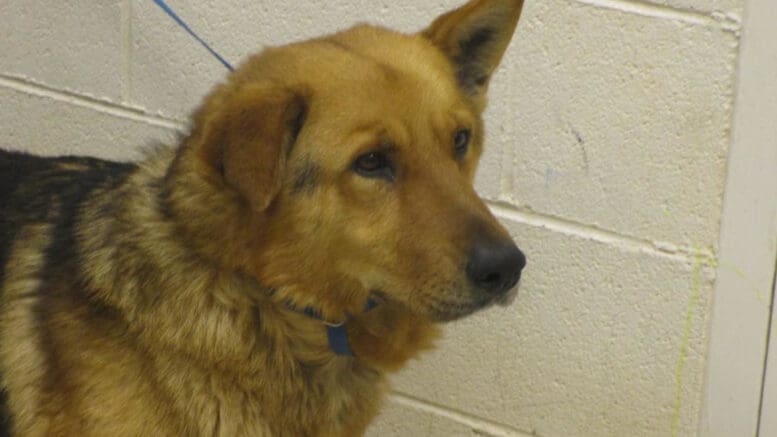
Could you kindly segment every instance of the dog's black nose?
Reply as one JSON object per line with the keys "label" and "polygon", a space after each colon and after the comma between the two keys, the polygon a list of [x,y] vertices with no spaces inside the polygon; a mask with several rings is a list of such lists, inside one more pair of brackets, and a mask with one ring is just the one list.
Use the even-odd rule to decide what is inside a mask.
{"label": "dog's black nose", "polygon": [[466,271],[471,282],[484,291],[495,294],[502,294],[515,286],[520,278],[521,272],[526,264],[526,257],[511,240],[477,239],[472,248]]}

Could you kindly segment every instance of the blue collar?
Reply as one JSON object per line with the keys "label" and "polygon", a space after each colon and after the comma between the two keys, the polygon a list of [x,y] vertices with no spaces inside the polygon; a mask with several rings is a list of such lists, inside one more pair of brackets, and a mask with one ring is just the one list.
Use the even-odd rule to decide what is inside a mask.
{"label": "blue collar", "polygon": [[[347,324],[350,319],[350,315],[346,315],[344,320],[335,323],[328,321],[322,316],[320,311],[310,306],[300,309],[295,306],[291,300],[287,299],[283,301],[287,308],[293,311],[319,321],[326,326],[329,347],[332,352],[339,356],[353,357],[354,355],[349,342],[347,331]],[[364,309],[365,312],[369,311],[378,306],[378,302],[373,298],[369,298],[366,303]],[[271,295],[275,292],[271,290]]]}

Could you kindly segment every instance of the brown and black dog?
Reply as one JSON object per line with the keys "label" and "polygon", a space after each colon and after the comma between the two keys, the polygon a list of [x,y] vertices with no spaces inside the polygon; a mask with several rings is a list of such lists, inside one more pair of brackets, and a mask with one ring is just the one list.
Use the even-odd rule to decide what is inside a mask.
{"label": "brown and black dog", "polygon": [[117,163],[88,158],[45,158],[0,151],[0,367],[6,428],[18,436],[361,436],[377,412],[387,388],[385,375],[433,344],[439,323],[457,319],[512,296],[526,259],[472,188],[474,173],[483,148],[482,114],[489,80],[508,45],[520,15],[523,0],[476,0],[435,20],[427,30],[410,36],[366,24],[326,37],[267,50],[247,60],[206,98],[193,116],[191,130],[176,147],[158,147],[140,163]]}

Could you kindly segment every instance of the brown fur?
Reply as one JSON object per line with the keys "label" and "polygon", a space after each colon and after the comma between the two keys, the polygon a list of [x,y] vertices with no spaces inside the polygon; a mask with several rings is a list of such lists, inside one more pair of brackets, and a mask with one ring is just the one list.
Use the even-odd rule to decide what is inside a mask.
{"label": "brown fur", "polygon": [[[387,386],[385,375],[433,344],[439,322],[462,317],[492,303],[474,292],[463,271],[475,233],[510,239],[471,187],[483,140],[482,113],[488,81],[509,42],[524,3],[519,0],[476,0],[439,18],[422,34],[406,35],[364,25],[327,37],[268,50],[246,61],[207,97],[193,116],[192,132],[175,148],[160,148],[137,166],[68,157],[49,161],[30,157],[0,156],[0,172],[15,175],[3,180],[1,237],[5,248],[0,315],[0,371],[15,435],[112,436],[164,435],[361,436],[378,410]],[[353,315],[347,326],[355,358],[335,356],[329,349],[323,323],[291,310],[285,303],[318,308],[326,320],[339,321]],[[362,177],[352,170],[357,157],[373,150],[386,151],[396,169],[392,181]],[[457,160],[452,139],[460,127],[472,130],[470,152]],[[370,295],[382,303],[370,312],[361,311]],[[30,172],[14,171],[24,164]]]}

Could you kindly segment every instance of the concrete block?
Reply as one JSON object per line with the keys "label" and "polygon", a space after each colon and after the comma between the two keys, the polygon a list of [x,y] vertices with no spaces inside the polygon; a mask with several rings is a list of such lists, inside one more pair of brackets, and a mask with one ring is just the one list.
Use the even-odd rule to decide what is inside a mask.
{"label": "concrete block", "polygon": [[[407,31],[420,30],[452,3],[439,1],[421,3],[410,0],[400,0],[389,5],[378,5],[367,0],[301,1],[248,3],[236,0],[218,2],[193,2],[171,1],[171,5],[195,30],[230,62],[236,64],[267,46],[285,44],[338,31],[360,22],[372,22]],[[228,71],[151,2],[134,1],[132,9],[133,19],[133,61],[132,69],[133,105],[145,108],[151,112],[179,119],[185,119],[211,87],[224,78]]]}
{"label": "concrete block", "polygon": [[156,143],[172,141],[175,136],[174,131],[136,121],[124,119],[90,109],[15,90],[0,87],[0,107],[5,108],[0,113],[0,134],[3,139],[0,147],[49,156],[66,155],[83,155],[94,156],[106,159],[127,160],[140,158],[142,149]]}
{"label": "concrete block", "polygon": [[397,390],[417,397],[543,437],[638,436],[694,435],[698,427],[712,274],[694,259],[686,262],[646,252],[623,249],[588,239],[506,222],[513,235],[527,254],[528,264],[518,300],[508,308],[495,308],[448,326],[439,348],[413,363],[395,379]]}
{"label": "concrete block", "polygon": [[502,149],[503,190],[500,199],[520,207],[609,230],[636,238],[695,246],[714,247],[717,241],[731,116],[737,37],[730,31],[625,13],[562,0],[530,2],[506,64],[497,74],[488,112],[492,136],[491,147]]}
{"label": "concrete block", "polygon": [[26,78],[30,81],[95,97],[117,101],[121,98],[122,76],[122,56],[121,13],[119,0],[67,2],[36,0],[3,0],[0,4],[0,20],[3,24],[0,30],[0,74]]}

